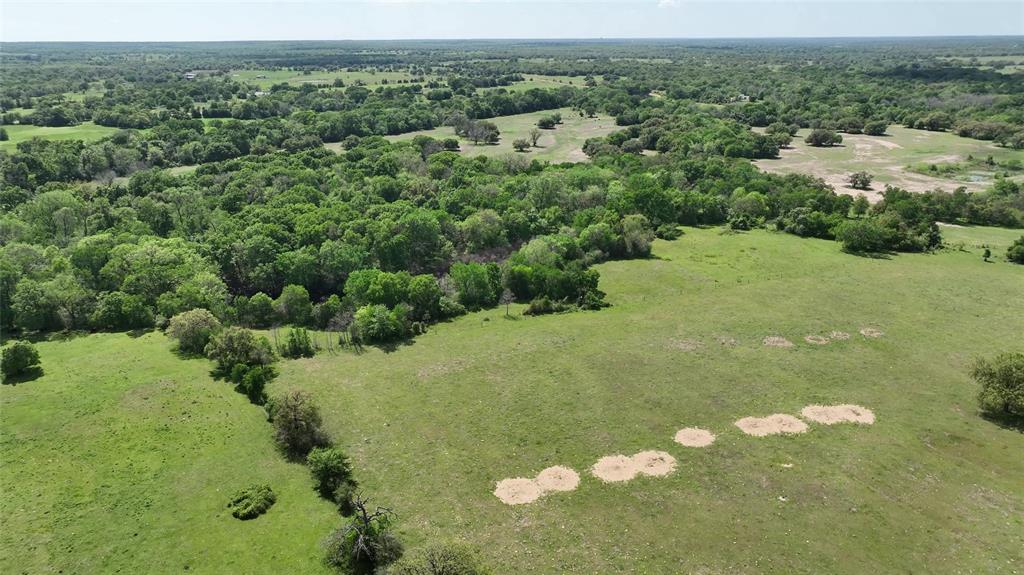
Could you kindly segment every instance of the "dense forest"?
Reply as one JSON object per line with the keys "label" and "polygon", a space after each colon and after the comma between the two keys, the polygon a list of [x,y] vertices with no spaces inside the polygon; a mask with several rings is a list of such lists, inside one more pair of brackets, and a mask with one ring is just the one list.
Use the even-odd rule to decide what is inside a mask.
{"label": "dense forest", "polygon": [[[884,134],[890,125],[952,132],[1009,147],[1024,147],[1024,75],[979,68],[965,58],[1007,54],[1011,40],[966,41],[955,49],[921,40],[892,43],[656,42],[640,46],[627,43],[485,42],[454,46],[442,42],[185,45],[11,45],[4,50],[0,106],[4,125],[73,126],[87,122],[121,129],[96,141],[29,139],[0,154],[3,182],[0,192],[0,320],[3,330],[128,329],[158,325],[185,311],[203,307],[225,322],[254,327],[291,324],[337,329],[365,342],[406,337],[441,319],[508,301],[530,302],[533,314],[604,305],[592,264],[608,259],[646,257],[653,237],[675,238],[681,226],[726,224],[733,231],[763,226],[802,236],[840,239],[850,252],[932,250],[942,243],[937,221],[1024,226],[1024,199],[1019,184],[1004,178],[983,194],[958,190],[913,194],[892,188],[875,205],[841,194],[810,176],[765,174],[747,160],[776,157],[800,128],[810,128],[823,146],[842,139],[840,133]],[[420,136],[405,143],[379,137],[448,125],[486,140],[500,137],[488,118],[568,107],[582,116],[613,115],[619,130],[584,142],[591,163],[554,165],[520,156],[493,158],[459,155],[459,143]],[[239,77],[244,70],[288,71],[298,77],[333,72],[352,75],[349,82],[273,82],[267,87]],[[559,86],[515,88],[527,74],[575,78]],[[372,85],[373,74],[401,73]]]}

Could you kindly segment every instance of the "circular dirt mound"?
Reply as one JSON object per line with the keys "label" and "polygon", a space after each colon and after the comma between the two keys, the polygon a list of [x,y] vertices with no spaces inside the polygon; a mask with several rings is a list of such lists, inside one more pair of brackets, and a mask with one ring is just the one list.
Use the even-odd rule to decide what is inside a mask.
{"label": "circular dirt mound", "polygon": [[793,347],[793,343],[785,338],[780,336],[768,336],[763,339],[763,345],[771,347],[786,348]]}
{"label": "circular dirt mound", "polygon": [[576,489],[580,482],[580,478],[577,472],[567,467],[561,466],[553,466],[545,469],[540,472],[535,480],[540,489],[545,492],[562,491],[571,491]]}
{"label": "circular dirt mound", "polygon": [[866,337],[875,338],[883,336],[884,332],[874,328],[867,327],[859,330],[861,334]]}
{"label": "circular dirt mound", "polygon": [[791,415],[785,414],[774,414],[762,418],[752,417],[743,418],[735,422],[735,425],[745,433],[752,436],[759,437],[778,434],[793,434],[806,432],[808,428],[804,422]]}
{"label": "circular dirt mound", "polygon": [[804,340],[808,343],[816,345],[825,345],[831,342],[829,339],[825,337],[817,335],[809,335],[804,337]]}
{"label": "circular dirt mound", "polygon": [[846,332],[840,331],[831,331],[828,337],[832,340],[847,340],[850,338],[850,334]]}
{"label": "circular dirt mound", "polygon": [[509,505],[513,505],[530,503],[538,499],[542,494],[542,490],[536,481],[532,479],[520,478],[512,478],[503,480],[498,482],[494,493],[501,501]]}
{"label": "circular dirt mound", "polygon": [[846,422],[866,424],[870,425],[874,423],[875,417],[872,411],[868,409],[857,405],[843,404],[844,405],[826,406],[812,405],[804,407],[800,414],[806,419],[827,425]]}
{"label": "circular dirt mound", "polygon": [[715,440],[715,435],[708,430],[697,428],[683,428],[678,431],[675,436],[675,442],[688,447],[705,447],[711,445]]}
{"label": "circular dirt mound", "polygon": [[670,454],[660,451],[646,451],[635,454],[632,458],[638,472],[650,476],[661,477],[669,474],[676,468],[676,460]]}
{"label": "circular dirt mound", "polygon": [[591,470],[593,475],[606,482],[618,482],[627,481],[633,479],[638,472],[637,466],[633,458],[622,455],[614,455],[603,457],[595,463]]}

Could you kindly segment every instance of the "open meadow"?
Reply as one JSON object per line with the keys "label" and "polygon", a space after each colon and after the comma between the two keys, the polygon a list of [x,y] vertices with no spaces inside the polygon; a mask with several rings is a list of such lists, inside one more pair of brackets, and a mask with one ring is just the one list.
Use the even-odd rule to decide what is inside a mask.
{"label": "open meadow", "polygon": [[50,140],[72,140],[95,141],[117,132],[118,128],[109,127],[97,125],[92,122],[85,122],[79,125],[63,127],[48,127],[25,124],[3,126],[9,136],[8,141],[0,141],[0,150],[12,150],[16,148],[18,143],[37,137]]}
{"label": "open meadow", "polygon": [[[804,173],[820,177],[833,186],[837,192],[855,195],[862,192],[874,201],[887,184],[897,186],[916,193],[941,188],[949,192],[962,185],[974,193],[992,186],[994,173],[999,169],[982,164],[990,155],[995,162],[1017,161],[1019,166],[1024,164],[1024,150],[1015,150],[1001,147],[993,143],[961,137],[947,132],[935,132],[890,126],[885,136],[871,136],[860,134],[843,134],[843,144],[832,147],[814,147],[803,142],[810,130],[800,130],[789,148],[780,150],[780,159],[757,160],[754,164],[767,171],[781,173]],[[851,188],[847,180],[848,175],[858,171],[866,171],[874,176],[873,190],[864,192]],[[945,165],[962,164],[961,169],[948,173],[930,170],[932,164],[939,168]],[[1016,180],[1022,179],[1019,171],[1010,174]],[[968,157],[972,157],[977,161],[967,166]]]}
{"label": "open meadow", "polygon": [[306,73],[296,70],[249,69],[245,70],[235,70],[230,73],[230,77],[237,81],[253,84],[263,89],[268,89],[274,85],[283,83],[295,86],[300,86],[304,84],[313,84],[329,86],[337,79],[341,79],[346,86],[360,84],[372,87],[404,81],[412,80],[416,77],[406,71],[378,71],[373,69],[353,71],[321,71]]}
{"label": "open meadow", "polygon": [[[394,348],[373,347],[284,362],[270,393],[299,388],[314,394],[335,442],[351,456],[362,490],[397,512],[399,532],[411,548],[433,540],[462,540],[476,546],[497,573],[1020,573],[1024,562],[1024,433],[979,417],[969,366],[975,356],[1009,349],[1024,332],[1024,269],[1001,260],[982,262],[981,244],[1008,244],[1021,232],[988,228],[944,229],[963,246],[928,254],[858,257],[842,253],[835,242],[762,231],[740,233],[688,228],[680,240],[655,242],[652,258],[598,265],[610,307],[599,311],[537,317],[521,317],[519,305],[469,314]],[[288,463],[275,451],[262,410],[209,375],[210,361],[179,359],[162,333],[98,334],[38,343],[45,375],[31,382],[0,387],[0,484],[0,573],[246,573],[325,572],[318,543],[340,521],[330,504],[315,497],[306,468]],[[874,412],[874,425],[809,423],[805,433],[764,437],[747,436],[733,424],[742,417],[799,413],[808,405],[857,404]],[[491,493],[502,478],[530,477],[553,465],[568,466],[582,477],[575,491],[548,494],[531,504],[507,506]],[[588,471],[600,457],[663,450],[677,461],[668,475],[605,484]],[[229,493],[252,482],[269,482],[280,497],[264,517],[240,523],[225,508]],[[718,436],[707,448],[683,447],[672,438],[683,427],[703,427]],[[791,347],[765,346],[768,335],[789,340]]]}
{"label": "open meadow", "polygon": [[[588,118],[569,108],[490,118],[486,120],[494,123],[500,130],[500,141],[496,144],[474,144],[468,139],[456,136],[452,127],[448,126],[387,137],[391,141],[409,140],[418,135],[425,135],[436,139],[455,138],[460,141],[460,152],[464,155],[474,156],[478,155],[495,156],[510,154],[521,155],[530,160],[535,159],[546,160],[554,163],[587,161],[587,157],[581,149],[587,138],[603,136],[618,129],[613,118],[604,115]],[[530,148],[528,152],[516,152],[511,145],[515,139],[528,139],[530,131],[535,128],[538,120],[555,112],[561,113],[563,122],[551,130],[543,130],[537,148]]]}

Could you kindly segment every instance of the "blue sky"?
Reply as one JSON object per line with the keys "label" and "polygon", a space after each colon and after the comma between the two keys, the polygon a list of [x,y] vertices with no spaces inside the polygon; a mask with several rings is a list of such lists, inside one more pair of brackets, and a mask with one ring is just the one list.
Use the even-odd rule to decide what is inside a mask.
{"label": "blue sky", "polygon": [[603,0],[285,0],[195,0],[175,3],[164,0],[0,0],[1,41],[141,41],[358,39],[547,38],[636,38],[807,37],[988,35],[1024,35],[1024,0],[900,0]]}

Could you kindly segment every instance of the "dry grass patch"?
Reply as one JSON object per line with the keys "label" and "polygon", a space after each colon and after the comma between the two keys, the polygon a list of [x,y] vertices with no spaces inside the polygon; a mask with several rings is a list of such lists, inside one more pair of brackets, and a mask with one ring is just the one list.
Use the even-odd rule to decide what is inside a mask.
{"label": "dry grass patch", "polygon": [[883,336],[885,333],[875,328],[866,327],[859,330],[860,334],[866,337],[873,338],[877,338]]}
{"label": "dry grass patch", "polygon": [[830,339],[822,336],[816,335],[808,335],[803,338],[808,343],[816,345],[826,345],[830,343]]}
{"label": "dry grass patch", "polygon": [[770,347],[785,348],[790,348],[794,346],[792,342],[785,338],[780,336],[766,336],[763,340],[763,345]]}
{"label": "dry grass patch", "polygon": [[874,423],[875,417],[871,410],[857,405],[845,404],[830,406],[810,405],[803,408],[800,415],[804,418],[821,424],[830,425],[847,422],[865,424],[869,425]]}
{"label": "dry grass patch", "polygon": [[687,352],[693,352],[699,350],[703,345],[698,341],[687,339],[678,340],[673,338],[670,342],[670,348]]}
{"label": "dry grass patch", "polygon": [[774,414],[764,417],[746,417],[735,422],[736,426],[745,433],[752,436],[759,437],[780,434],[792,434],[803,433],[808,430],[807,424],[791,415],[785,414]]}
{"label": "dry grass patch", "polygon": [[715,441],[716,437],[713,433],[707,430],[699,428],[683,428],[677,432],[674,439],[676,443],[689,447],[705,447],[710,445]]}
{"label": "dry grass patch", "polygon": [[840,331],[831,331],[828,337],[832,340],[838,341],[847,340],[850,338],[850,334],[846,332]]}

